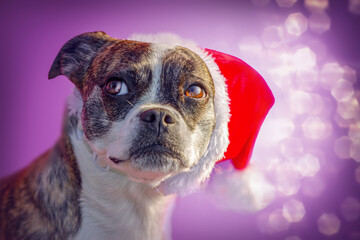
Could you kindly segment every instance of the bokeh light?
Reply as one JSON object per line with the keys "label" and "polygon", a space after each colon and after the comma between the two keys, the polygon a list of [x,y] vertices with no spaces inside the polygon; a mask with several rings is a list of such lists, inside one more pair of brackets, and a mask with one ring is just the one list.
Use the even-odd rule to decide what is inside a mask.
{"label": "bokeh light", "polygon": [[307,47],[302,47],[304,48],[297,49],[295,53],[291,56],[290,56],[292,60],[293,58],[294,64],[294,69],[297,71],[309,70],[313,69],[316,65],[316,56],[314,52],[309,48]]}
{"label": "bokeh light", "polygon": [[318,33],[320,34],[325,32],[329,30],[331,26],[331,20],[329,16],[328,16],[326,12],[313,12],[309,18],[309,26],[310,30],[316,33]]}
{"label": "bokeh light", "polygon": [[309,9],[310,11],[315,12],[319,12],[323,11],[327,9],[329,5],[329,0],[305,0],[305,7]]}
{"label": "bokeh light", "polygon": [[320,169],[320,164],[319,159],[315,156],[310,154],[306,154],[298,159],[296,165],[298,171],[305,177],[310,177],[315,176]]}
{"label": "bokeh light", "polygon": [[337,111],[340,116],[344,119],[351,119],[358,118],[360,115],[360,109],[358,99],[354,98],[356,97],[351,97],[348,101],[344,101],[340,102],[337,103]]}
{"label": "bokeh light", "polygon": [[300,139],[298,138],[288,138],[284,140],[283,140],[280,145],[281,152],[283,156],[289,159],[293,158],[298,157],[303,154],[304,148],[302,143]]}
{"label": "bokeh light", "polygon": [[299,88],[307,91],[314,90],[318,87],[319,83],[319,72],[317,69],[313,68],[314,69],[309,69],[301,71],[297,71],[296,74],[296,81]]}
{"label": "bokeh light", "polygon": [[292,123],[290,119],[283,118],[279,118],[277,119],[269,120],[265,122],[261,130],[264,134],[264,139],[262,140],[269,142],[269,144],[276,144],[280,141],[290,136],[294,130],[295,128],[294,124]]}
{"label": "bokeh light", "polygon": [[350,154],[349,154],[351,158],[357,162],[359,162],[360,164],[360,139],[359,139],[352,141],[350,145]]}
{"label": "bokeh light", "polygon": [[336,62],[331,62],[324,64],[320,72],[322,85],[325,89],[329,90],[333,89],[332,88],[337,82],[339,80],[343,77],[344,71],[344,69]]}
{"label": "bokeh light", "polygon": [[292,111],[297,114],[301,114],[308,113],[313,109],[312,102],[313,104],[313,99],[311,94],[307,92],[303,91],[294,91],[292,95],[290,97],[290,103],[291,111]]}
{"label": "bokeh light", "polygon": [[302,34],[307,30],[308,26],[308,21],[306,17],[301,13],[294,13],[289,15],[285,22],[285,26],[288,33],[296,36],[300,36]]}
{"label": "bokeh light", "polygon": [[269,224],[272,229],[278,232],[284,231],[288,229],[290,225],[289,221],[283,216],[283,211],[280,209],[275,209],[269,216]]}
{"label": "bokeh light", "polygon": [[358,181],[356,182],[360,184],[360,166],[358,166],[355,170],[355,180]]}
{"label": "bokeh light", "polygon": [[302,240],[300,237],[296,236],[290,236],[288,237],[287,237],[283,240]]}
{"label": "bokeh light", "polygon": [[284,204],[283,207],[282,211],[283,215],[290,223],[295,222],[300,222],[303,218],[305,215],[305,208],[302,202],[292,199]]}
{"label": "bokeh light", "polygon": [[308,197],[313,198],[317,198],[321,196],[324,192],[326,187],[324,180],[321,179],[323,178],[318,177],[314,177],[312,178],[307,178],[303,180],[301,189],[303,194]]}
{"label": "bokeh light", "polygon": [[348,10],[352,13],[360,15],[360,0],[349,0]]}
{"label": "bokeh light", "polygon": [[293,6],[297,1],[298,0],[276,0],[276,4],[277,3],[279,7],[289,8]]}
{"label": "bokeh light", "polygon": [[340,79],[333,87],[331,91],[332,94],[334,98],[338,101],[349,101],[352,96],[354,95],[354,91],[353,84],[349,81],[344,79]]}
{"label": "bokeh light", "polygon": [[348,198],[344,199],[340,206],[341,212],[344,219],[350,222],[359,219],[360,213],[360,204],[359,200],[353,197],[346,197]]}
{"label": "bokeh light", "polygon": [[265,28],[262,34],[262,40],[265,46],[271,48],[276,48],[283,44],[284,40],[284,29],[280,27],[276,26],[270,26],[266,28]]}
{"label": "bokeh light", "polygon": [[351,82],[352,83],[356,83],[356,71],[350,67],[349,66],[345,66],[341,69],[343,69],[343,78]]}
{"label": "bokeh light", "polygon": [[345,159],[350,158],[350,147],[352,142],[350,138],[346,136],[342,136],[342,137],[336,140],[335,143],[335,149],[334,147],[335,152],[339,158]]}
{"label": "bokeh light", "polygon": [[263,7],[269,4],[270,0],[251,0],[253,4],[259,6]]}
{"label": "bokeh light", "polygon": [[309,117],[303,122],[302,126],[302,130],[305,137],[316,140],[317,139],[324,139],[330,136],[332,132],[332,126],[329,122],[328,120],[320,118],[321,117]]}
{"label": "bokeh light", "polygon": [[275,173],[276,173],[276,178],[277,188],[279,192],[286,196],[290,196],[296,194],[300,188],[301,184],[301,175],[293,164],[286,162],[278,166]]}
{"label": "bokeh light", "polygon": [[360,139],[360,121],[359,121],[355,123],[350,125],[348,131],[348,136],[354,141],[356,141]]}
{"label": "bokeh light", "polygon": [[323,213],[319,218],[317,222],[319,232],[323,234],[328,236],[336,234],[339,230],[341,225],[341,221],[339,219],[335,214],[329,213]]}

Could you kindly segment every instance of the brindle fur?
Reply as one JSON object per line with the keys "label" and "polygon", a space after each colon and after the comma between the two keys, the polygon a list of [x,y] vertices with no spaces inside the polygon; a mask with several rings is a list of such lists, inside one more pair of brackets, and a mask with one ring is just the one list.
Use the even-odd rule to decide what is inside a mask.
{"label": "brindle fur", "polygon": [[66,239],[76,234],[80,226],[81,220],[81,214],[79,202],[81,187],[81,179],[77,164],[69,138],[67,134],[63,134],[54,147],[46,152],[34,161],[31,165],[19,172],[0,181],[0,239],[8,240],[15,239]]}

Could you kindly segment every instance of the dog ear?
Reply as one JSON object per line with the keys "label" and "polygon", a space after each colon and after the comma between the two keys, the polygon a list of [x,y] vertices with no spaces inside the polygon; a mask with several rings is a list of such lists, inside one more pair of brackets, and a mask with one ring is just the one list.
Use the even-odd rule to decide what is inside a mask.
{"label": "dog ear", "polygon": [[94,32],[86,33],[79,35],[66,42],[57,55],[50,69],[48,76],[49,79],[52,79],[60,75],[64,75],[70,80],[81,90],[82,80],[86,71],[99,50],[107,42],[112,38],[105,33],[98,30],[98,32]]}

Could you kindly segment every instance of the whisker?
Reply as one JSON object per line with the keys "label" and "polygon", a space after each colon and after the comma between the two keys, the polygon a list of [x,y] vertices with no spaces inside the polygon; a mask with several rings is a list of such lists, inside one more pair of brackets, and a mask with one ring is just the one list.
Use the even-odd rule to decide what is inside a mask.
{"label": "whisker", "polygon": [[221,169],[222,168],[215,165],[213,169],[216,174],[220,174],[224,171]]}
{"label": "whisker", "polygon": [[135,108],[137,107],[130,102],[131,101],[125,100],[128,104]]}
{"label": "whisker", "polygon": [[161,192],[156,186],[154,187],[161,197],[162,195],[163,197],[163,193],[161,193]]}

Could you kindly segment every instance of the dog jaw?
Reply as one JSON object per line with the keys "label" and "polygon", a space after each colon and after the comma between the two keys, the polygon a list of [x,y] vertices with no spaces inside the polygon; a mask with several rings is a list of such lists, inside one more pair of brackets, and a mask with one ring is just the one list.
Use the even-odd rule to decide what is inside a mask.
{"label": "dog jaw", "polygon": [[137,169],[132,166],[131,162],[127,161],[127,162],[112,166],[112,168],[117,170],[122,174],[126,173],[126,174],[129,178],[131,180],[135,182],[144,183],[157,187],[162,181],[174,174],[173,170],[168,172],[158,171],[146,171]]}

